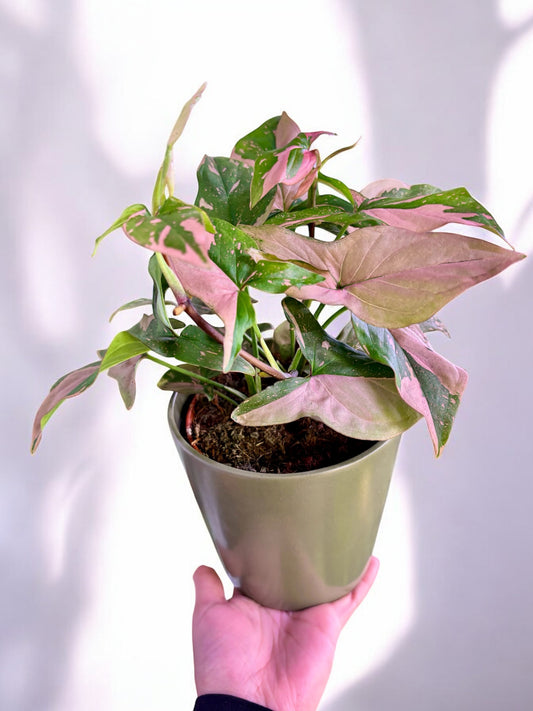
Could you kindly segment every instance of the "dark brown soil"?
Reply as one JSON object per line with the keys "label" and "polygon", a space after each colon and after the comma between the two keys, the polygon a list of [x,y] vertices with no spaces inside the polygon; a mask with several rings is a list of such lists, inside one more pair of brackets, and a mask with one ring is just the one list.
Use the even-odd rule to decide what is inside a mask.
{"label": "dark brown soil", "polygon": [[291,423],[258,427],[241,426],[232,420],[230,414],[234,408],[229,402],[215,396],[210,402],[205,395],[197,395],[193,401],[193,413],[190,442],[194,447],[215,461],[226,464],[242,470],[275,473],[302,472],[339,463],[355,456],[372,446],[374,442],[349,438],[336,432],[324,424],[309,418],[303,418]]}

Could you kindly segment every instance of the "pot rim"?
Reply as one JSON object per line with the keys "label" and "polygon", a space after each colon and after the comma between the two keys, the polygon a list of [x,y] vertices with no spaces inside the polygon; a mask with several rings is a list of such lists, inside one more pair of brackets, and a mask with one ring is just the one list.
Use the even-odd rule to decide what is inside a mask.
{"label": "pot rim", "polygon": [[200,463],[208,462],[215,468],[238,477],[247,478],[284,479],[282,480],[296,479],[308,476],[325,476],[341,469],[351,467],[354,463],[362,461],[389,443],[400,438],[401,433],[387,440],[378,441],[362,453],[344,461],[326,467],[298,472],[283,473],[271,472],[255,472],[236,468],[216,461],[208,457],[191,446],[181,433],[178,421],[181,417],[181,410],[188,396],[174,391],[171,397],[168,408],[168,420],[172,434],[186,452]]}

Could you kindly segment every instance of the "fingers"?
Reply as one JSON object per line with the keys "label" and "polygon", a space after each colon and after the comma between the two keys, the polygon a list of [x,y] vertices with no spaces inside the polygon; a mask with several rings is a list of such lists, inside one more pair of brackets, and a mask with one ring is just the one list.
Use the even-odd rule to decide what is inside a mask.
{"label": "fingers", "polygon": [[202,608],[207,605],[225,601],[224,589],[221,581],[216,572],[212,568],[205,566],[200,566],[194,573],[193,578],[196,595],[196,608]]}

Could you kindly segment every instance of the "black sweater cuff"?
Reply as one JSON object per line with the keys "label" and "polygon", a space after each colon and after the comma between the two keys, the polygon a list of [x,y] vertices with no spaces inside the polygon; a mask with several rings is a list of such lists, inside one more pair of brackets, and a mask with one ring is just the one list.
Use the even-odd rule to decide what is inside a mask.
{"label": "black sweater cuff", "polygon": [[261,705],[233,696],[222,694],[206,694],[198,697],[193,711],[272,711]]}

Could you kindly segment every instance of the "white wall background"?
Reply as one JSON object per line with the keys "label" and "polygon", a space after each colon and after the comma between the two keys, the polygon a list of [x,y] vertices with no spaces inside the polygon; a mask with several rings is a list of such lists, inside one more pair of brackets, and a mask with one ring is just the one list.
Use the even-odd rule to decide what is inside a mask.
{"label": "white wall background", "polygon": [[[176,0],[2,0],[0,7],[1,164],[2,168],[2,468],[0,474],[0,709],[8,711],[164,711],[192,708],[194,700],[190,637],[193,570],[201,563],[218,565],[166,429],[166,396],[151,387],[158,373],[143,369],[135,410],[126,413],[111,381],[105,378],[81,398],[65,405],[51,422],[36,458],[28,455],[31,421],[36,408],[56,376],[90,361],[115,333],[105,319],[122,302],[150,293],[145,256],[116,234],[90,259],[93,241],[129,202],[147,202],[168,132],[181,105],[206,78],[210,83],[176,152],[177,191],[193,199],[195,168],[203,153],[224,154],[241,135],[284,108],[307,130],[337,130],[340,146],[364,136],[358,149],[337,163],[353,187],[382,176],[449,187],[464,184],[492,209],[514,243],[526,252],[533,246],[533,206],[530,78],[533,65],[533,2],[526,0],[381,1],[333,0],[180,3]],[[529,440],[533,351],[531,296],[532,262],[528,259],[510,273],[478,287],[445,310],[444,317],[455,338],[438,346],[470,372],[470,382],[448,450],[436,462],[422,424],[405,436],[377,548],[383,565],[373,593],[344,633],[322,710],[522,711],[533,704],[532,532],[530,505],[533,494]]]}

